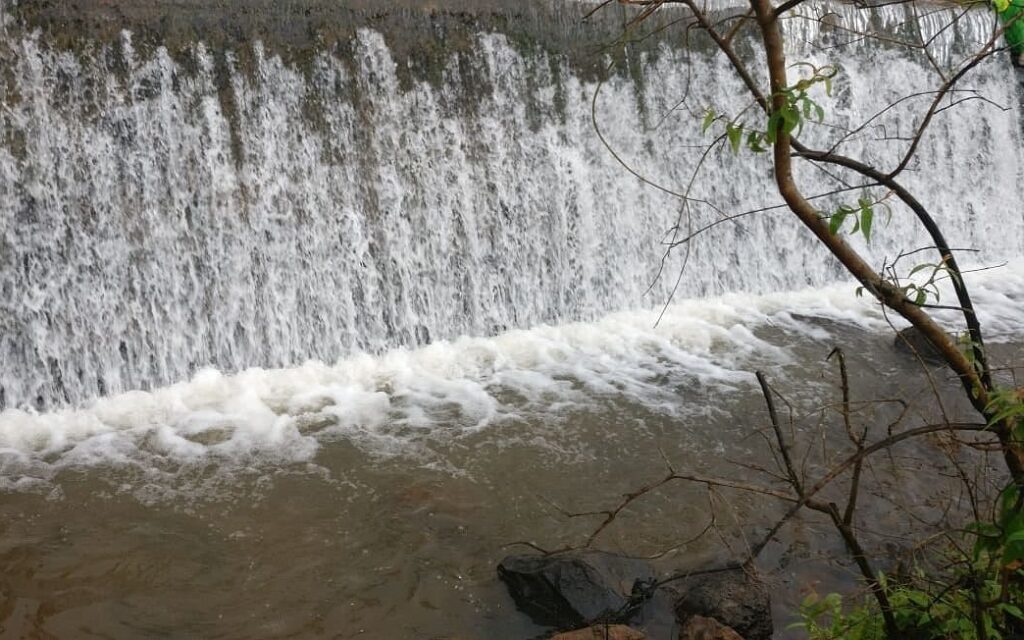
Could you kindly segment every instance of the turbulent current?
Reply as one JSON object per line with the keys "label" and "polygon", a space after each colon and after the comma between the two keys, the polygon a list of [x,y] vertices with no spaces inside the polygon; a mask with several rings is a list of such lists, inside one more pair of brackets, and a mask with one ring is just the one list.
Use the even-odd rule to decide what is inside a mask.
{"label": "turbulent current", "polygon": [[[662,460],[710,473],[736,473],[735,458],[772,464],[750,431],[764,419],[752,372],[763,369],[794,404],[818,406],[833,388],[832,346],[847,348],[855,398],[908,397],[907,422],[929,420],[933,388],[957,390],[939,369],[926,387],[917,362],[891,350],[891,323],[779,203],[766,156],[730,149],[720,121],[701,133],[706,108],[731,116],[755,111],[727,61],[667,17],[659,34],[620,48],[607,45],[625,24],[619,6],[581,23],[589,3],[491,1],[443,12],[429,2],[343,3],[237,1],[238,14],[193,1],[0,2],[0,492],[0,637],[225,637],[524,638],[543,632],[513,610],[492,566],[515,540],[547,545],[578,543],[592,522],[564,518],[564,508],[598,509],[662,472]],[[902,180],[936,216],[966,266],[985,269],[967,276],[998,365],[1014,362],[1024,330],[1024,150],[1018,80],[1002,56],[976,67],[937,112]],[[954,64],[991,37],[990,14],[911,4],[867,10],[815,1],[785,25],[790,61],[836,66],[831,94],[814,87],[826,124],[806,122],[801,138],[892,169],[898,164],[938,81],[934,67]],[[927,239],[908,211],[856,175],[797,163],[799,184],[823,213],[864,198],[879,200],[870,244],[860,232],[848,237],[880,269],[934,261]],[[691,538],[687,558],[712,553],[713,543],[697,538],[718,498],[692,488],[639,505],[630,529],[610,528],[601,544],[652,554]],[[775,504],[733,497],[745,520],[723,539],[743,547],[743,532],[773,516]],[[900,491],[931,493],[925,473],[899,481]],[[859,29],[883,29],[891,42],[861,43]],[[757,44],[741,33],[737,47],[751,61]],[[952,332],[961,330],[955,312],[937,312]],[[894,42],[929,42],[928,57]],[[885,528],[896,511],[876,514]]]}

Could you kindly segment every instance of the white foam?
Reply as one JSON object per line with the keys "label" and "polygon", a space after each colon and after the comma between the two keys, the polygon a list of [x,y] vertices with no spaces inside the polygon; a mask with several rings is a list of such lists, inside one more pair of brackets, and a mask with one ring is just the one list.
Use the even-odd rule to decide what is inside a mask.
{"label": "white foam", "polygon": [[[499,33],[480,33],[473,41],[474,55],[447,59],[436,84],[408,80],[384,33],[362,29],[345,50],[323,51],[296,65],[256,42],[232,54],[197,43],[183,54],[133,48],[131,36],[82,56],[54,49],[40,33],[14,33],[0,45],[5,87],[19,96],[0,110],[0,127],[25,144],[19,150],[0,143],[0,363],[0,406],[56,407],[129,390],[172,384],[207,364],[235,372],[251,366],[277,367],[472,335],[601,317],[610,312],[655,304],[669,297],[684,251],[672,252],[659,279],[665,233],[717,223],[721,216],[778,205],[766,155],[702,152],[710,139],[678,101],[689,94],[689,110],[747,114],[746,94],[727,59],[668,46],[640,56],[601,85],[559,55],[520,46]],[[1024,254],[1024,223],[1015,186],[1024,164],[1017,109],[1017,83],[1000,58],[974,68],[968,82],[988,100],[967,100],[933,120],[918,152],[926,167],[911,166],[900,178],[939,219],[955,245],[984,247],[991,258]],[[838,149],[878,167],[895,167],[904,146],[893,142],[918,115],[935,83],[931,58],[882,46],[844,49],[833,98],[817,92],[830,126],[807,126],[804,142],[824,150],[882,108],[876,127],[844,141]],[[703,297],[729,292],[763,293],[831,283],[840,272],[795,217],[775,209],[708,229],[686,258],[691,272],[679,283],[681,297]],[[864,10],[828,0],[801,5],[809,20],[786,21],[794,61],[836,63],[823,21],[855,31],[868,24],[895,31],[908,17],[903,6]],[[852,239],[874,262],[929,243],[907,208],[895,206],[891,225],[877,230],[870,246]],[[958,21],[936,41],[934,55],[956,42],[959,56],[988,31],[991,14],[979,10]],[[681,216],[679,199],[640,182],[617,162],[595,133],[592,108],[601,132],[619,157],[648,179],[677,193],[693,182],[695,203]],[[798,178],[807,195],[829,193],[839,185],[825,173],[801,165]],[[823,211],[856,201],[857,192],[813,200]],[[538,343],[536,358],[556,357],[563,347]]]}
{"label": "white foam", "polygon": [[[252,465],[254,458],[268,464],[309,462],[325,442],[346,438],[373,455],[414,452],[424,438],[455,438],[484,429],[499,429],[511,419],[552,418],[602,397],[626,397],[656,410],[681,414],[704,410],[679,395],[679,382],[697,383],[724,391],[749,388],[753,367],[790,362],[786,350],[757,336],[758,329],[772,326],[796,336],[824,339],[829,332],[806,318],[819,318],[870,332],[888,331],[888,324],[871,300],[855,296],[853,284],[843,283],[831,287],[753,297],[734,294],[711,299],[682,301],[667,309],[659,324],[659,309],[614,313],[597,321],[512,331],[492,338],[462,338],[415,349],[397,349],[376,357],[362,353],[332,365],[314,361],[288,369],[252,369],[233,375],[203,369],[190,380],[149,392],[136,391],[97,400],[85,407],[40,414],[22,410],[0,412],[0,487],[10,490],[31,488],[63,467],[128,466],[151,468],[193,464]],[[1024,336],[1024,262],[972,277],[973,291],[990,337]]]}

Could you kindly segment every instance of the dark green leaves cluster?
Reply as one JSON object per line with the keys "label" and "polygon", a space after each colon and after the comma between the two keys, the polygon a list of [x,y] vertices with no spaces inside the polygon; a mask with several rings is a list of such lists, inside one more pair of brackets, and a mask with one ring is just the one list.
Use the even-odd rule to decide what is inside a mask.
{"label": "dark green leaves cluster", "polygon": [[[1024,620],[1024,613],[1019,606],[1020,590],[1015,588],[1011,598],[1005,598],[1003,576],[997,572],[950,577],[948,588],[930,590],[907,584],[890,584],[882,577],[892,609],[893,617],[902,637],[926,640],[1008,640],[1016,636],[1008,628],[1016,621]],[[800,608],[801,621],[789,627],[805,629],[810,640],[890,640],[876,602],[869,599],[844,611],[841,595],[833,593],[821,598],[816,595],[807,596]],[[982,602],[980,626],[974,616],[979,612],[978,602]]]}
{"label": "dark green leaves cluster", "polygon": [[827,95],[831,96],[831,81],[836,73],[835,66],[817,67],[805,62],[793,66],[806,66],[811,69],[812,75],[781,91],[779,95],[783,96],[782,106],[769,112],[766,129],[762,129],[748,126],[739,117],[727,118],[709,107],[704,113],[701,132],[706,132],[717,120],[725,120],[725,136],[733,153],[738,153],[742,145],[756,153],[767,152],[768,146],[775,143],[780,132],[787,134],[801,131],[804,123],[810,121],[820,123],[824,120],[825,110],[809,96],[808,90],[816,84],[823,84]]}
{"label": "dark green leaves cluster", "polygon": [[995,522],[976,522],[969,525],[967,531],[977,536],[973,549],[973,563],[986,563],[994,565],[1002,571],[1019,572],[1024,565],[1024,513],[1019,509],[1020,493],[1017,485],[1010,485],[1000,495],[998,512]]}
{"label": "dark green leaves cluster", "polygon": [[851,234],[862,233],[867,241],[870,243],[875,211],[874,207],[878,204],[888,207],[884,202],[879,203],[861,196],[858,200],[856,209],[842,204],[829,217],[829,232],[834,235],[840,230],[847,219],[853,219],[854,225]]}
{"label": "dark green leaves cluster", "polygon": [[1014,437],[1019,442],[1024,442],[1024,396],[1024,390],[1005,388],[1000,388],[990,392],[990,399],[985,411],[989,417],[989,425],[993,426],[1000,423],[1009,423],[1015,425]]}
{"label": "dark green leaves cluster", "polygon": [[[906,276],[905,282],[893,274],[892,280],[895,286],[901,290],[906,298],[918,306],[926,305],[929,298],[933,298],[935,303],[941,302],[941,294],[938,285],[939,280],[947,276],[951,278],[959,277],[943,262],[937,263],[922,263],[914,266]],[[927,277],[923,282],[913,282],[908,279],[924,271]]]}
{"label": "dark green leaves cluster", "polygon": [[925,282],[921,284],[909,282],[900,286],[905,296],[915,304],[919,306],[926,304],[929,297],[933,297],[936,303],[940,302],[940,291],[936,282],[936,278],[939,273],[947,270],[945,265],[939,264],[923,263],[915,266],[910,272],[907,277],[913,277],[916,273],[930,269],[931,271],[929,277]]}

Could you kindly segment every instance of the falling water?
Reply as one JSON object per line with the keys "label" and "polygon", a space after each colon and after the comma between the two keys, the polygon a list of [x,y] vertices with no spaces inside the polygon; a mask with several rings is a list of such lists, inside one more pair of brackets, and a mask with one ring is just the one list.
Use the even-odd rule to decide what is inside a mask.
{"label": "falling water", "polygon": [[[47,406],[169,384],[210,365],[226,371],[335,360],[352,354],[598,317],[614,310],[657,307],[669,300],[741,292],[753,294],[828,284],[840,271],[790,218],[777,209],[718,226],[664,261],[665,242],[728,214],[778,203],[766,190],[769,168],[762,158],[734,157],[723,144],[701,166],[689,196],[712,204],[680,205],[701,153],[700,114],[706,105],[737,114],[748,102],[723,59],[665,41],[630,57],[602,81],[561,52],[521,47],[498,29],[473,32],[468,50],[437,61],[431,77],[410,75],[410,58],[396,58],[384,33],[360,27],[347,45],[285,57],[260,42],[215,50],[198,40],[172,51],[159,43],[143,46],[126,30],[111,41],[56,47],[43,32],[20,28],[8,17],[0,67],[0,407]],[[905,180],[943,222],[956,246],[983,247],[988,262],[1021,254],[1024,223],[1012,186],[1022,175],[1021,137],[1016,110],[1016,84],[999,58],[978,68],[969,83],[991,102],[970,101],[936,120]],[[832,123],[853,124],[898,97],[935,82],[925,61],[884,47],[847,49],[840,58],[802,44],[790,55],[840,67],[833,98],[818,96]],[[916,122],[899,108],[881,118],[843,147],[852,154],[891,163]],[[889,226],[878,230],[868,253],[878,262],[927,243],[898,207]],[[974,12],[941,36],[936,55],[949,59],[988,37],[988,17]],[[843,32],[819,33],[818,23],[798,21],[789,26],[791,42],[834,42]],[[807,167],[800,178],[809,194],[836,188],[829,176]],[[897,33],[905,29],[906,9],[880,9],[871,15]],[[839,10],[841,24],[856,27],[857,14],[818,3],[811,11]],[[829,131],[808,130],[804,137],[827,140]],[[605,64],[612,55],[591,53]]]}

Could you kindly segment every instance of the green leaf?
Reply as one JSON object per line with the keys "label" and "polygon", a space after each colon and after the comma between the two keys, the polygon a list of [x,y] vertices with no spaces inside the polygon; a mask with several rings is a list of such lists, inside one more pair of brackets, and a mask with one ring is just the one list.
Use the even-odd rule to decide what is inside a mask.
{"label": "green leaf", "polygon": [[776,142],[779,125],[782,118],[779,112],[776,111],[771,113],[769,117],[765,139],[769,144],[773,144]]}
{"label": "green leaf", "polygon": [[1016,392],[1002,390],[995,394],[985,410],[993,414],[989,421],[991,424],[1019,416],[1024,416],[1024,402],[1017,398]]}
{"label": "green leaf", "polygon": [[761,144],[762,133],[752,130],[748,133],[747,140],[747,146],[753,151],[757,153],[762,153],[767,150]]}
{"label": "green leaf", "polygon": [[706,132],[713,122],[714,122],[716,115],[714,110],[709,108],[706,112],[703,120],[702,127],[702,134]]}
{"label": "green leaf", "polygon": [[1000,608],[1005,612],[1014,617],[1018,619],[1024,619],[1024,614],[1019,607],[1010,603],[1001,603]]}
{"label": "green leaf", "polygon": [[929,607],[931,601],[930,597],[920,591],[912,590],[907,590],[907,599],[913,604],[925,608]]}
{"label": "green leaf", "polygon": [[873,220],[873,210],[871,206],[862,207],[861,224],[861,230],[867,242],[870,242],[871,229]]}
{"label": "green leaf", "polygon": [[912,269],[908,275],[908,277],[912,276],[916,273],[920,271],[925,269],[934,267],[935,265],[928,263],[923,263],[917,265]]}
{"label": "green leaf", "polygon": [[783,129],[785,133],[789,134],[798,126],[801,120],[799,113],[793,108],[787,105],[787,107],[783,108],[781,111],[783,123]]}
{"label": "green leaf", "polygon": [[1024,545],[1019,541],[1005,544],[1002,560],[1003,564],[1007,565],[1016,561],[1024,560]]}
{"label": "green leaf", "polygon": [[841,227],[847,214],[842,208],[831,216],[829,224],[829,230],[830,234],[835,235]]}
{"label": "green leaf", "polygon": [[738,126],[731,123],[727,124],[727,136],[731,147],[734,154],[738,153],[742,136],[742,125]]}
{"label": "green leaf", "polygon": [[890,224],[892,219],[892,209],[890,205],[883,200],[875,204],[881,205],[886,214],[885,224]]}

